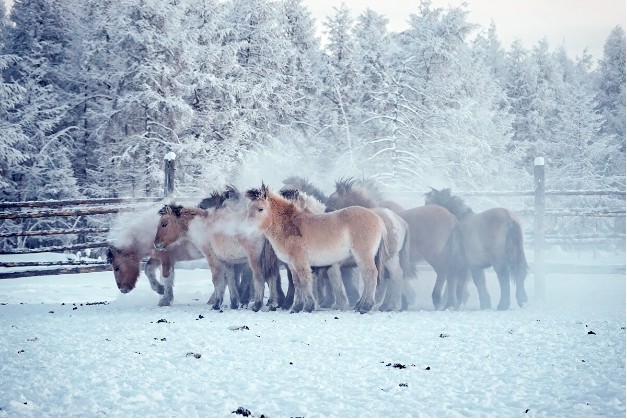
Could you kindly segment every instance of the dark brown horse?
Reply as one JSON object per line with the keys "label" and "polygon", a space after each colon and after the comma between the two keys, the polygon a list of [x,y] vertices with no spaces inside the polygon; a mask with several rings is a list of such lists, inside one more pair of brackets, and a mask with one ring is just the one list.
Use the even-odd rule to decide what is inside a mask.
{"label": "dark brown horse", "polygon": [[294,277],[296,293],[293,309],[296,313],[301,310],[312,311],[317,307],[313,293],[311,267],[329,266],[338,268],[337,272],[329,276],[337,296],[344,294],[339,274],[339,265],[350,260],[355,262],[361,274],[364,285],[362,296],[355,306],[355,310],[363,313],[369,311],[374,304],[374,294],[378,280],[383,273],[383,257],[386,251],[385,234],[385,225],[379,216],[367,209],[359,207],[352,207],[325,214],[313,214],[297,207],[294,203],[269,190],[263,183],[261,189],[250,189],[245,193],[251,200],[248,212],[249,218],[270,241],[279,258],[287,264]]}
{"label": "dark brown horse", "polygon": [[[159,300],[158,306],[170,306],[173,299],[174,265],[176,261],[186,261],[199,259],[203,257],[201,252],[189,242],[181,241],[161,251],[154,250],[151,239],[156,232],[159,219],[155,211],[130,213],[121,216],[111,230],[107,252],[107,260],[112,268],[118,289],[123,293],[127,293],[134,289],[140,274],[140,267],[142,259],[149,257],[146,263],[144,271],[149,280],[151,288],[163,297]],[[156,269],[160,268],[161,283],[156,279]]]}
{"label": "dark brown horse", "polygon": [[[452,307],[456,309],[459,305],[457,290],[457,280],[462,278],[461,255],[461,248],[459,232],[459,224],[454,215],[442,206],[428,205],[405,210],[398,209],[400,215],[407,223],[409,228],[410,248],[410,260],[414,265],[423,260],[430,264],[436,273],[436,281],[432,296],[433,305],[436,309]],[[331,194],[327,203],[327,207],[337,207],[350,205],[375,206],[383,205],[384,200],[372,182],[357,181],[351,178],[337,180],[335,193]],[[403,290],[403,310],[413,301],[413,291],[406,280]],[[455,282],[455,287],[449,289],[449,295],[446,304],[442,306],[441,293],[448,277],[451,282]]]}
{"label": "dark brown horse", "polygon": [[493,208],[480,213],[475,213],[464,202],[460,197],[452,195],[450,189],[437,190],[433,189],[425,195],[425,203],[432,204],[437,204],[445,207],[454,214],[461,223],[461,231],[464,260],[471,272],[473,280],[479,292],[480,304],[482,309],[491,307],[490,297],[486,287],[484,269],[492,265],[497,275],[501,290],[501,297],[497,310],[507,310],[510,305],[510,274],[516,286],[516,296],[519,306],[524,306],[528,302],[524,284],[527,272],[527,264],[523,244],[523,237],[521,225],[515,214],[506,208]]}

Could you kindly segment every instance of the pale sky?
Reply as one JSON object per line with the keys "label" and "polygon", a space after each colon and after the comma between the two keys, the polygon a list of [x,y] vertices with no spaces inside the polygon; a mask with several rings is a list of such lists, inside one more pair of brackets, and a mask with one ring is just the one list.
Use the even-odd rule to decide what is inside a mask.
{"label": "pale sky", "polygon": [[[530,48],[545,36],[552,50],[563,44],[571,57],[580,56],[585,47],[598,60],[602,55],[604,42],[612,29],[618,24],[625,28],[627,0],[466,0],[469,12],[468,21],[479,24],[486,30],[492,20],[496,23],[498,38],[506,49],[518,37],[526,48]],[[322,25],[328,15],[333,14],[333,7],[339,7],[343,1],[353,12],[355,18],[368,7],[386,16],[389,20],[388,29],[392,31],[400,31],[408,27],[407,21],[410,14],[418,11],[419,0],[302,0],[316,18],[319,34],[322,35]],[[432,7],[460,6],[464,0],[432,0]],[[12,4],[12,0],[4,0],[8,5]]]}
{"label": "pale sky", "polygon": [[[466,0],[469,13],[467,21],[479,24],[482,28],[487,29],[492,19],[495,23],[502,46],[508,49],[514,39],[518,38],[526,48],[530,48],[545,36],[551,49],[564,45],[571,57],[580,56],[585,47],[595,60],[602,58],[603,46],[611,30],[618,24],[625,29],[626,7],[626,0]],[[418,12],[419,0],[343,0],[347,7],[351,9],[355,18],[367,8],[384,15],[389,19],[388,30],[397,32],[406,29],[409,15]],[[341,0],[303,0],[316,19],[320,31],[327,16],[333,13],[333,8],[341,6]],[[462,4],[464,0],[432,0],[432,7],[454,7]]]}

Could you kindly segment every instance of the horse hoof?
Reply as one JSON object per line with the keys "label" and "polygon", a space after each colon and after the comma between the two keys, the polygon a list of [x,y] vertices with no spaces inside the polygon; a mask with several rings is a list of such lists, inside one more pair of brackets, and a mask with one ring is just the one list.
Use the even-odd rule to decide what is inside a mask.
{"label": "horse hoof", "polygon": [[159,300],[158,305],[160,307],[166,306],[170,306],[171,304],[171,299],[167,299],[163,298]]}
{"label": "horse hoof", "polygon": [[212,305],[212,309],[215,310],[220,310],[221,306],[221,302],[216,302]]}
{"label": "horse hoof", "polygon": [[261,302],[255,302],[252,307],[252,309],[254,312],[258,312],[261,308],[262,305]]}
{"label": "horse hoof", "polygon": [[508,310],[510,305],[508,304],[500,304],[497,306],[497,310],[500,311]]}
{"label": "horse hoof", "polygon": [[231,301],[230,308],[233,309],[238,309],[239,307],[239,303],[236,301]]}
{"label": "horse hoof", "polygon": [[272,306],[269,307],[269,311],[273,312],[277,310],[277,307],[272,305]]}

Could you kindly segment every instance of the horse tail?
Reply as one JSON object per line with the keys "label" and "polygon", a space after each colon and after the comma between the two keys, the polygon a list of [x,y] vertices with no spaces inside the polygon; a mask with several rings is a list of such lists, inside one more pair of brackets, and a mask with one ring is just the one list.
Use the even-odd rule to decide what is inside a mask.
{"label": "horse tail", "polygon": [[260,264],[263,277],[266,282],[274,278],[280,278],[279,269],[278,258],[273,248],[267,238],[264,237],[263,241],[263,245],[262,252],[260,258]]}
{"label": "horse tail", "polygon": [[377,285],[382,284],[384,280],[385,276],[385,259],[388,258],[387,240],[385,234],[381,238],[377,252],[375,256],[375,263],[377,270],[378,275],[377,278]]}
{"label": "horse tail", "polygon": [[410,279],[416,277],[417,273],[417,269],[416,265],[412,262],[411,257],[411,252],[410,235],[409,230],[407,230],[404,239],[403,244],[400,250],[399,255],[399,262],[405,279]]}
{"label": "horse tail", "polygon": [[523,245],[523,236],[521,224],[513,216],[509,214],[509,219],[507,225],[506,239],[505,244],[505,252],[507,261],[512,277],[512,281],[517,280],[522,280],[526,279],[528,267]]}
{"label": "horse tail", "polygon": [[449,276],[453,275],[461,279],[466,278],[467,264],[463,244],[461,232],[461,225],[456,221],[449,235],[443,251],[448,267]]}

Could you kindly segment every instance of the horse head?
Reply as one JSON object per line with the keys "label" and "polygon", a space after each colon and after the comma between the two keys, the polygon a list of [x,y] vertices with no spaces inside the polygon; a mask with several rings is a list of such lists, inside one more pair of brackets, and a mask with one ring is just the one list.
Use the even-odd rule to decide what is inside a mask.
{"label": "horse head", "polygon": [[379,194],[372,183],[365,180],[359,182],[352,177],[338,179],[340,180],[336,181],[336,191],[330,195],[326,203],[327,212],[332,211],[351,206],[360,206],[368,208],[378,207]]}
{"label": "horse head", "polygon": [[137,252],[132,249],[134,248],[124,249],[119,249],[111,245],[107,250],[107,261],[111,266],[113,270],[116,283],[119,290],[123,293],[127,293],[134,289],[135,286],[140,274],[140,259]]}
{"label": "horse head", "polygon": [[327,201],[328,197],[318,188],[311,183],[307,178],[296,176],[291,176],[283,180],[284,188],[292,189],[296,189],[309,195],[314,197],[319,201],[323,203]]}
{"label": "horse head", "polygon": [[160,218],[154,242],[155,249],[160,250],[164,250],[169,245],[177,240],[183,233],[184,229],[181,222],[181,217],[183,209],[183,206],[171,204],[169,205],[165,205],[159,212]]}

